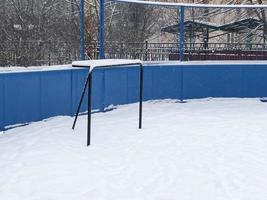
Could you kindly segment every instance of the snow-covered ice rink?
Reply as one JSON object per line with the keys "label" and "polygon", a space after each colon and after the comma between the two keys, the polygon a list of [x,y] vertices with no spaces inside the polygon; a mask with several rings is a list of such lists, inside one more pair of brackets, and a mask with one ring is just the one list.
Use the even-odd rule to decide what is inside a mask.
{"label": "snow-covered ice rink", "polygon": [[178,103],[173,100],[144,102],[143,125],[143,130],[138,130],[138,104],[125,105],[107,113],[97,113],[92,115],[92,145],[86,148],[86,116],[80,116],[75,131],[70,130],[74,119],[66,116],[56,117],[22,127],[11,129],[0,135],[0,200],[179,200],[262,200],[267,199],[267,103],[263,103],[256,99],[205,99],[201,100],[191,100],[186,103]]}

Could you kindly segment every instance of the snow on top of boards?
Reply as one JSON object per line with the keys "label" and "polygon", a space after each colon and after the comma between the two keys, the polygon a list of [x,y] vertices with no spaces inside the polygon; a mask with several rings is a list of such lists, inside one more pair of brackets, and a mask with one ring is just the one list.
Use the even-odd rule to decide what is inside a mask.
{"label": "snow on top of boards", "polygon": [[138,59],[131,60],[129,59],[102,59],[98,60],[92,60],[76,61],[72,62],[72,66],[75,67],[85,67],[90,68],[90,71],[97,67],[103,67],[116,66],[127,65],[142,64],[142,61]]}

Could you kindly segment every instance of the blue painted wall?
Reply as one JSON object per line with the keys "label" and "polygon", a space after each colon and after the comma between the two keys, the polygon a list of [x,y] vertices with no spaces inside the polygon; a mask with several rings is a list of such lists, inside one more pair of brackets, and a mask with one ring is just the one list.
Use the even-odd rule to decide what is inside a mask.
{"label": "blue painted wall", "polygon": [[183,89],[184,94],[184,98],[188,99],[192,98],[215,97],[245,97],[244,89],[244,79],[247,79],[242,72],[247,70],[241,66],[186,66],[183,73],[184,77],[183,81],[184,91]]}
{"label": "blue painted wall", "polygon": [[189,99],[193,98],[216,97],[267,97],[267,65],[218,65],[216,66],[212,65],[202,66],[204,65],[196,66],[185,66],[183,74],[183,94],[184,98]]}
{"label": "blue painted wall", "polygon": [[[145,66],[144,75],[144,100],[171,98],[178,99],[182,97],[186,99],[212,97],[267,97],[267,65],[188,65],[180,66],[168,65],[170,66],[151,65]],[[78,103],[87,73],[87,69],[66,69],[64,70],[58,70],[38,72],[4,73],[0,73],[0,130],[4,130],[5,126],[37,121],[53,116],[60,115],[74,115]],[[111,104],[116,105],[137,102],[139,97],[139,67],[131,68],[113,68],[97,69],[93,75],[93,109],[97,109],[103,111],[105,107]],[[86,97],[82,107],[82,111],[86,111],[87,99]]]}
{"label": "blue painted wall", "polygon": [[4,113],[5,113],[5,109],[3,108],[5,108],[4,103],[5,105],[4,101],[5,97],[4,93],[5,95],[4,84],[4,76],[0,76],[0,131],[4,129],[5,124]]}

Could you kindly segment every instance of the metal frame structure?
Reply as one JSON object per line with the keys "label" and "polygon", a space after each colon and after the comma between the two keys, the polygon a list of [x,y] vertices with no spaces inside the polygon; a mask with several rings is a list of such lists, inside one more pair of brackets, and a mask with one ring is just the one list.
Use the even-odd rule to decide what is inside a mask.
{"label": "metal frame structure", "polygon": [[96,68],[105,68],[117,66],[117,67],[138,65],[140,66],[140,71],[139,78],[140,76],[139,101],[139,129],[143,128],[142,127],[142,112],[143,90],[143,65],[141,61],[139,60],[123,60],[109,59],[111,60],[105,59],[107,60],[103,60],[105,62],[101,62],[102,60],[97,60],[81,61],[73,62],[72,65],[74,67],[80,67],[89,68],[89,70],[84,86],[83,90],[77,109],[74,121],[72,128],[74,130],[78,117],[80,110],[86,91],[87,85],[88,87],[88,103],[87,124],[87,145],[88,147],[91,143],[91,122],[92,100],[92,82],[93,70]]}
{"label": "metal frame structure", "polygon": [[[232,9],[241,8],[267,8],[267,5],[251,5],[229,4],[225,5],[215,4],[204,4],[182,3],[175,3],[161,2],[157,2],[141,0],[111,0],[111,1],[123,3],[137,4],[144,5],[156,6],[163,7],[167,7],[178,8],[180,12],[180,22],[181,28],[179,36],[180,40],[179,41],[179,47],[181,51],[180,60],[180,61],[184,61],[184,45],[185,41],[184,24],[184,12],[185,8],[194,8],[192,7],[199,8],[234,8]],[[105,57],[105,42],[104,15],[104,1],[106,0],[100,0],[100,46],[99,51],[100,49],[99,55],[100,59],[104,59]],[[83,1],[85,0],[81,0],[79,1]],[[83,37],[85,36],[80,35]],[[84,44],[80,44],[83,45],[84,47]],[[80,27],[83,28],[85,27]]]}
{"label": "metal frame structure", "polygon": [[99,55],[100,59],[105,59],[105,30],[104,17],[105,19],[104,10],[104,0],[100,0],[100,37],[99,35],[100,39],[99,38],[100,42],[100,53]]}
{"label": "metal frame structure", "polygon": [[[141,0],[110,0],[115,2],[126,3],[137,4],[154,6],[165,7],[169,7],[176,8],[180,9],[180,23],[181,27],[180,38],[179,44],[180,42],[180,47],[179,47],[181,51],[180,61],[183,61],[184,56],[183,54],[184,50],[183,52],[184,47],[183,47],[185,39],[184,36],[184,27],[182,27],[184,24],[184,10],[186,7],[191,8],[231,8],[235,9],[240,8],[251,8],[249,9],[258,8],[267,8],[267,5],[261,5],[263,4],[258,5],[240,4],[229,4],[225,5],[219,4],[205,4],[183,3],[175,3],[161,2],[157,2]],[[105,0],[100,0],[100,39],[99,58],[104,60],[105,56],[105,38],[104,17],[104,6]],[[84,0],[80,0],[80,56],[81,60],[84,60],[85,56],[85,49],[84,28]]]}
{"label": "metal frame structure", "polygon": [[80,14],[79,12],[80,18],[80,59],[83,60],[85,59],[85,34],[84,29],[85,31],[84,16],[84,0],[80,0]]}

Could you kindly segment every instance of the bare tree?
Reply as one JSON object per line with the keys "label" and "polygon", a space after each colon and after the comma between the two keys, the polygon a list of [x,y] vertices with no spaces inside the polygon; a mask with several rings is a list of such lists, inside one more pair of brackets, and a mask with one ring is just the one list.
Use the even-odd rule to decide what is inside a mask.
{"label": "bare tree", "polygon": [[[0,58],[0,65],[17,64],[25,66],[30,65],[39,65],[42,60],[47,59],[48,55],[54,57],[55,62],[61,62],[61,59],[65,59],[64,57],[68,56],[71,50],[74,46],[78,47],[79,41],[79,8],[76,0],[48,0],[44,1],[38,0],[3,0],[0,2],[1,7],[0,14],[2,20],[0,28],[1,35]],[[60,56],[61,52],[65,52]]]}

